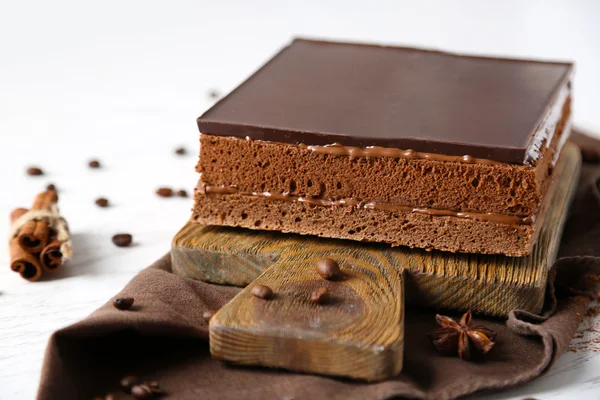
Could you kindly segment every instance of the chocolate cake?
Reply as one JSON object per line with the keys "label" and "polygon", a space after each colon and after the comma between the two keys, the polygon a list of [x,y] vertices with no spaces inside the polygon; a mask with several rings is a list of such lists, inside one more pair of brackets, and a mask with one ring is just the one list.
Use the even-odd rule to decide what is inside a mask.
{"label": "chocolate cake", "polygon": [[553,172],[570,130],[572,64],[468,56],[420,49],[302,40],[295,40],[259,70],[200,117],[200,159],[196,169],[202,174],[195,195],[193,220],[201,224],[236,226],[450,251],[522,256],[529,254],[537,238],[556,176]]}

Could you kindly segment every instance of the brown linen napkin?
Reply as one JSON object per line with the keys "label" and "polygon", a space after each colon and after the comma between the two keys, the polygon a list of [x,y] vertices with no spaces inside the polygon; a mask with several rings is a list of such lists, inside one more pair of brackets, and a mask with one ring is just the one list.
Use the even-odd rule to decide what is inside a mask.
{"label": "brown linen napkin", "polygon": [[485,359],[466,362],[459,359],[440,356],[432,346],[426,334],[435,328],[434,310],[407,310],[404,370],[396,378],[377,383],[366,383],[269,369],[236,367],[210,359],[207,337],[207,324],[202,317],[203,311],[218,309],[238,292],[237,288],[214,285],[179,277],[171,273],[170,257],[166,255],[133,279],[119,295],[135,297],[135,306],[130,311],[118,311],[109,302],[84,320],[54,333],[47,348],[37,399],[88,399],[111,392],[119,398],[132,398],[121,392],[118,385],[121,377],[131,374],[158,381],[172,399],[385,399],[395,397],[450,399],[481,390],[501,389],[526,382],[545,372],[566,349],[585,313],[591,299],[600,294],[600,168],[588,163],[584,168],[577,196],[565,232],[559,258],[554,267],[543,314],[539,316],[516,310],[506,320],[475,318],[476,323],[484,323],[498,332],[498,343]]}

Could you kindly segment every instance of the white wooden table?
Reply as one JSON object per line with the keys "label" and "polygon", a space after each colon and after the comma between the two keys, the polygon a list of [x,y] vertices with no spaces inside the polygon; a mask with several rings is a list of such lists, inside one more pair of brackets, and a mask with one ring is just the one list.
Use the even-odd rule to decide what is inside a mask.
{"label": "white wooden table", "polygon": [[[600,87],[599,3],[591,1],[535,2],[506,1],[492,8],[487,2],[393,2],[311,1],[294,2],[174,1],[115,1],[89,2],[57,0],[50,2],[0,2],[0,215],[6,215],[6,224],[0,224],[0,238],[8,232],[8,213],[13,207],[29,205],[35,194],[52,181],[60,191],[60,206],[71,225],[76,256],[57,279],[31,284],[9,270],[7,249],[0,245],[0,399],[32,399],[35,394],[45,346],[51,332],[85,317],[115,294],[140,270],[169,250],[170,239],[190,214],[191,199],[160,199],[153,192],[161,185],[192,190],[198,178],[194,170],[198,139],[195,118],[212,103],[206,93],[211,89],[230,90],[294,35],[314,36],[416,45],[471,52],[577,60],[576,99],[576,124],[600,132],[597,91]],[[489,398],[600,399],[600,357],[594,352],[566,353],[546,376],[520,388],[493,395]],[[135,247],[115,248],[110,237],[120,231],[134,234]],[[26,177],[25,166],[39,164],[48,174],[43,177]],[[94,199],[105,195],[114,205],[106,210],[95,206]],[[104,168],[90,171],[87,160],[98,157]],[[177,158],[172,151],[183,144],[192,154]]]}

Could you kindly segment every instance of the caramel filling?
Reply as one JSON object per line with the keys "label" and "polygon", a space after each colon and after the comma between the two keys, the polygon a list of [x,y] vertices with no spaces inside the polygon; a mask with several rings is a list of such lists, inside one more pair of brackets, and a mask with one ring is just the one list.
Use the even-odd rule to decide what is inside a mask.
{"label": "caramel filling", "polygon": [[235,186],[213,185],[208,185],[201,183],[197,189],[200,193],[226,195],[236,194],[244,196],[267,198],[274,200],[297,202],[304,203],[316,206],[345,207],[369,209],[389,211],[396,211],[416,213],[435,216],[445,216],[463,218],[509,225],[513,226],[534,224],[535,216],[522,217],[493,213],[483,213],[463,211],[455,211],[430,208],[418,208],[395,203],[376,201],[362,201],[350,198],[334,200],[290,195],[289,193],[251,192],[243,192],[238,190]]}

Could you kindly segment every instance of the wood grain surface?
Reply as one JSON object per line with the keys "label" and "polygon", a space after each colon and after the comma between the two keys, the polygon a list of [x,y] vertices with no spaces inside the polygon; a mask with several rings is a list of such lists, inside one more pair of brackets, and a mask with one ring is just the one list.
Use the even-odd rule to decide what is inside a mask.
{"label": "wood grain surface", "polygon": [[386,245],[320,238],[263,231],[254,231],[235,228],[186,224],[174,238],[172,246],[173,271],[183,276],[215,283],[242,286],[246,286],[270,267],[284,263],[290,258],[312,257],[313,252],[321,251],[325,254],[354,254],[356,262],[360,262],[363,255],[375,251],[398,268],[407,270],[407,302],[420,305],[467,310],[497,316],[506,316],[511,310],[520,309],[536,313],[540,311],[543,304],[548,271],[555,259],[569,204],[576,184],[580,166],[580,155],[575,147],[568,145],[565,149],[565,158],[557,167],[558,181],[547,216],[532,254],[526,257],[507,257],[496,255],[487,255],[452,253],[398,247],[392,248]]}
{"label": "wood grain surface", "polygon": [[[309,255],[302,247],[286,253],[286,258],[267,270],[213,316],[210,322],[210,346],[212,357],[240,364],[266,366],[373,381],[397,375],[403,366],[404,314],[403,271],[396,266],[393,259],[387,257],[377,249],[345,249],[325,243],[311,248]],[[342,279],[333,281],[324,279],[317,273],[316,263],[324,254],[338,261],[343,274]],[[251,295],[252,288],[260,283],[273,289],[273,298],[266,300]],[[310,300],[311,292],[326,287],[330,297],[324,304],[316,304]]]}

